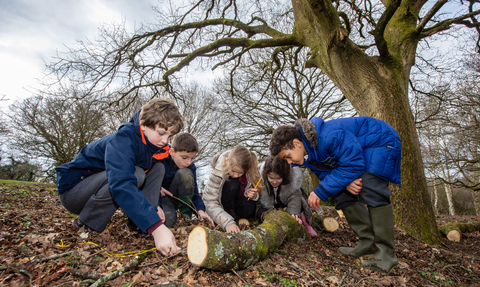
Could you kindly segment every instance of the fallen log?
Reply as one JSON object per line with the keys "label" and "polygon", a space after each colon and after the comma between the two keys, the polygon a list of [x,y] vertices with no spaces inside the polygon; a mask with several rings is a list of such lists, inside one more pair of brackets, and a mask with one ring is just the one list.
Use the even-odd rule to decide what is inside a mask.
{"label": "fallen log", "polygon": [[256,228],[251,230],[242,231],[238,233],[227,233],[210,229],[204,226],[198,226],[193,229],[188,237],[187,250],[188,258],[193,265],[218,271],[242,270],[253,264],[268,257],[270,253],[275,251],[286,241],[304,241],[310,239],[305,227],[297,222],[292,216],[285,212],[273,210],[267,214],[263,223]]}
{"label": "fallen log", "polygon": [[439,231],[444,235],[451,241],[456,242],[460,242],[462,234],[463,233],[467,233],[471,232],[480,231],[480,221],[470,221],[466,223],[456,222],[452,222],[446,223],[442,225],[439,227]]}
{"label": "fallen log", "polygon": [[329,232],[334,232],[339,229],[339,224],[337,220],[334,218],[329,216],[319,215],[315,213],[313,213],[312,227],[317,228],[315,229],[323,230]]}

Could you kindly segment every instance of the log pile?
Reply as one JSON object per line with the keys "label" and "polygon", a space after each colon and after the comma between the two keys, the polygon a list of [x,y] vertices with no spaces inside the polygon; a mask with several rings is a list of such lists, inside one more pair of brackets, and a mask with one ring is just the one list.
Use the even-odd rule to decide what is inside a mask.
{"label": "log pile", "polygon": [[470,221],[466,223],[456,222],[452,222],[446,223],[442,225],[439,227],[439,231],[451,241],[456,242],[460,242],[462,234],[462,233],[466,233],[471,232],[480,231],[480,221]]}

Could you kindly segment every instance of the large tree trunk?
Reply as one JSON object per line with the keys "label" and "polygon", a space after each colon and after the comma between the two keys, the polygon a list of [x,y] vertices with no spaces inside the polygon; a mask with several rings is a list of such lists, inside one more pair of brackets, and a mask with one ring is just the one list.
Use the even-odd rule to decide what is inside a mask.
{"label": "large tree trunk", "polygon": [[[393,193],[392,199],[394,211],[394,220],[400,228],[429,243],[438,244],[440,238],[426,182],[418,137],[412,112],[408,99],[408,85],[410,70],[413,64],[418,41],[402,29],[415,29],[415,20],[396,15],[389,23],[399,23],[398,27],[390,24],[385,32],[385,44],[389,49],[378,50],[387,56],[370,56],[348,39],[348,31],[343,27],[335,8],[330,1],[315,0],[292,0],[295,18],[294,34],[300,42],[311,49],[311,58],[305,63],[306,67],[320,67],[344,94],[360,115],[374,117],[385,121],[397,130],[402,142],[402,188],[391,185]],[[416,7],[403,7],[411,10]]]}
{"label": "large tree trunk", "polygon": [[283,244],[284,241],[304,241],[310,238],[304,226],[299,224],[292,216],[285,212],[281,211],[272,211],[267,214],[264,222],[255,229],[251,230],[243,231],[239,233],[227,233],[209,229],[203,226],[198,226],[193,229],[188,237],[187,250],[188,257],[191,263],[197,266],[218,271],[241,270],[266,258]]}

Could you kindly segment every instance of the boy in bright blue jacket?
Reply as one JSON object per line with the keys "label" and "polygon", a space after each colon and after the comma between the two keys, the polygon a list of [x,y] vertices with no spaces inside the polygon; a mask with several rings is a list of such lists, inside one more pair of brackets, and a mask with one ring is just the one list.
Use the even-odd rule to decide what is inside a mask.
{"label": "boy in bright blue jacket", "polygon": [[178,108],[171,100],[163,99],[152,99],[142,109],[139,124],[128,123],[122,124],[116,133],[109,135],[89,144],[83,148],[73,161],[57,167],[57,186],[61,203],[68,211],[78,215],[73,224],[78,230],[82,227],[90,231],[103,231],[118,207],[143,231],[153,235],[156,247],[165,256],[176,254],[181,249],[176,245],[174,235],[164,224],[165,216],[163,211],[157,204],[159,200],[161,186],[165,172],[164,165],[155,163],[167,157],[169,148],[168,139],[183,128],[183,119],[179,112]]}
{"label": "boy in bright blue jacket", "polygon": [[[394,248],[394,233],[393,212],[390,200],[391,192],[388,186],[390,182],[400,185],[401,142],[397,132],[386,123],[380,120],[368,117],[355,117],[327,121],[320,118],[314,118],[310,121],[303,119],[297,120],[294,126],[280,126],[273,133],[269,148],[271,153],[287,160],[290,164],[309,168],[320,180],[318,187],[309,195],[308,203],[313,208],[317,207],[320,200],[325,201],[329,198],[333,198],[337,210],[342,210],[350,226],[360,240],[355,248],[339,247],[339,253],[356,257],[362,257],[362,262],[365,268],[377,271],[388,272],[398,264]],[[306,161],[303,156],[308,156]]]}

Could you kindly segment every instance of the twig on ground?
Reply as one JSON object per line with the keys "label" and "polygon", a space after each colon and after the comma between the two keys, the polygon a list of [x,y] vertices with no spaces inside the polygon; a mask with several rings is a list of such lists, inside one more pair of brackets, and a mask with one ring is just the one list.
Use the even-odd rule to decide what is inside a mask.
{"label": "twig on ground", "polygon": [[99,279],[94,283],[89,287],[94,287],[103,286],[105,283],[122,275],[131,269],[137,266],[146,256],[146,254],[141,254],[140,256],[136,256],[130,260],[130,262],[122,268],[106,276]]}
{"label": "twig on ground", "polygon": [[323,286],[327,286],[325,284],[310,272],[308,272],[300,267],[293,264],[286,260],[285,261],[285,262],[290,264],[290,265],[295,267],[295,269],[298,269],[304,272],[304,273],[308,273],[308,275],[313,277],[315,280]]}
{"label": "twig on ground", "polygon": [[338,284],[339,287],[342,286],[343,282],[348,275],[351,271],[351,268],[348,268],[350,269],[346,272],[345,273],[344,275]]}
{"label": "twig on ground", "polygon": [[239,277],[242,282],[244,282],[244,284],[248,285],[248,284],[237,272],[233,269],[231,269],[232,272]]}
{"label": "twig on ground", "polygon": [[360,279],[353,287],[354,287],[360,284],[360,282],[361,284],[363,280],[374,280],[372,278],[368,277],[364,277]]}
{"label": "twig on ground", "polygon": [[[61,253],[59,254],[55,254],[44,258],[32,260],[31,263],[41,263],[52,260],[60,258],[66,256],[71,255],[72,251],[68,251],[68,252]],[[15,267],[25,263],[13,263],[9,266],[0,266],[0,271],[4,271],[5,270],[9,267],[12,268],[12,266],[16,266]],[[84,249],[85,251],[96,248],[98,247],[90,247]]]}
{"label": "twig on ground", "polygon": [[76,269],[70,269],[70,271],[69,271],[71,275],[78,277],[85,280],[86,279],[97,280],[101,278],[103,276],[99,274],[94,272],[91,272],[83,271]]}
{"label": "twig on ground", "polygon": [[29,282],[30,284],[29,283],[30,287],[32,285],[33,275],[31,274],[27,271],[22,269],[18,269],[11,267],[9,268],[15,271],[20,273],[29,277]]}

